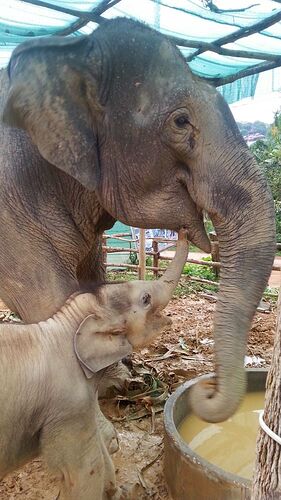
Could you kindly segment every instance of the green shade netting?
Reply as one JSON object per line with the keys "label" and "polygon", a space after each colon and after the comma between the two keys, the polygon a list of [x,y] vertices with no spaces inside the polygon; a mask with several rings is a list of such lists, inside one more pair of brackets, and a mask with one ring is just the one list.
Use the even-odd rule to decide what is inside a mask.
{"label": "green shade netting", "polygon": [[[248,9],[240,12],[212,12],[203,0],[122,0],[101,14],[105,19],[121,16],[127,16],[144,22],[165,34],[185,40],[207,42],[216,42],[242,28],[248,27],[281,11],[281,4],[276,1],[264,0],[256,4],[247,0],[218,0],[214,2],[215,6],[221,9]],[[0,66],[6,66],[13,49],[21,42],[35,36],[48,36],[57,34],[77,21],[77,17],[46,8],[26,3],[19,0],[1,0],[0,17]],[[242,70],[263,62],[261,59],[245,58],[221,55],[209,50],[197,55],[197,48],[185,47],[178,44],[193,71],[197,74],[206,78],[220,78],[238,74]],[[231,43],[223,44],[224,48],[247,51],[281,55],[281,23],[279,22],[252,35],[243,37]],[[258,76],[254,75],[236,81],[220,88],[226,99],[231,102],[254,94]],[[49,4],[81,11],[89,11],[106,2],[99,0],[48,0]],[[89,22],[70,36],[77,36],[92,32],[98,25],[93,22]]]}

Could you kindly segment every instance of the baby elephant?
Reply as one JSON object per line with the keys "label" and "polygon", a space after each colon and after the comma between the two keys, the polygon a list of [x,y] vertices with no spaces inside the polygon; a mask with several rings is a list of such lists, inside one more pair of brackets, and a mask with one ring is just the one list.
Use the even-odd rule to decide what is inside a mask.
{"label": "baby elephant", "polygon": [[56,474],[61,484],[60,498],[71,500],[98,500],[111,497],[120,498],[120,491],[116,488],[114,467],[105,444],[103,433],[99,426],[98,387],[106,367],[131,353],[133,349],[149,343],[171,321],[160,312],[167,304],[180,277],[182,269],[187,257],[187,244],[185,231],[181,229],[174,259],[161,279],[155,282],[137,281],[119,284],[101,285],[93,292],[80,292],[71,296],[59,312],[46,321],[31,325],[16,324],[0,325],[0,478],[41,453],[49,466]]}

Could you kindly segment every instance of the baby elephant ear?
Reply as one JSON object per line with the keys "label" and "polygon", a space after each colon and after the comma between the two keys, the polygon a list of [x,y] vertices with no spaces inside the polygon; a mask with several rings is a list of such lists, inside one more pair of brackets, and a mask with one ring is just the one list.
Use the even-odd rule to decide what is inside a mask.
{"label": "baby elephant ear", "polygon": [[95,373],[107,367],[132,353],[132,346],[129,342],[124,334],[124,330],[111,329],[107,328],[106,329],[101,326],[101,320],[97,320],[96,316],[90,315],[83,320],[75,334],[74,339],[74,347],[75,353],[84,372],[87,378],[92,378]]}

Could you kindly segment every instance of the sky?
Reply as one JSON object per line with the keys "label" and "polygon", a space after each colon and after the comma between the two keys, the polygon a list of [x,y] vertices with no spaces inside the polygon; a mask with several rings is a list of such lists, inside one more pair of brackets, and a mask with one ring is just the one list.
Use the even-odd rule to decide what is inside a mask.
{"label": "sky", "polygon": [[281,92],[273,92],[275,93],[266,94],[252,98],[248,98],[237,102],[230,105],[231,110],[236,121],[241,122],[248,122],[261,121],[269,124],[273,123],[274,117],[276,111],[281,111]]}
{"label": "sky", "polygon": [[[281,111],[281,67],[273,70],[273,71],[261,73],[258,80],[256,91],[254,98],[249,98],[238,101],[230,105],[230,107],[235,118],[238,122],[245,121],[245,122],[261,120],[268,124],[273,123],[274,115],[278,109]],[[277,89],[279,87],[280,90],[272,92],[273,89]]]}

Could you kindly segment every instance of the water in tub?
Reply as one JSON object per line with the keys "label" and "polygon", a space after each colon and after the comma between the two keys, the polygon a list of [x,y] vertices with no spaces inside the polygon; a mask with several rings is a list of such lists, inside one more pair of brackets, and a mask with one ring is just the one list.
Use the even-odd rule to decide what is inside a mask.
{"label": "water in tub", "polygon": [[247,394],[236,413],[229,419],[224,422],[216,424],[209,424],[192,415],[185,418],[180,425],[178,430],[182,438],[188,443],[189,447],[199,455],[214,464],[228,472],[230,472],[248,479],[252,478],[255,456],[255,446],[259,423],[258,422],[259,413],[264,407],[264,392],[253,392]]}

